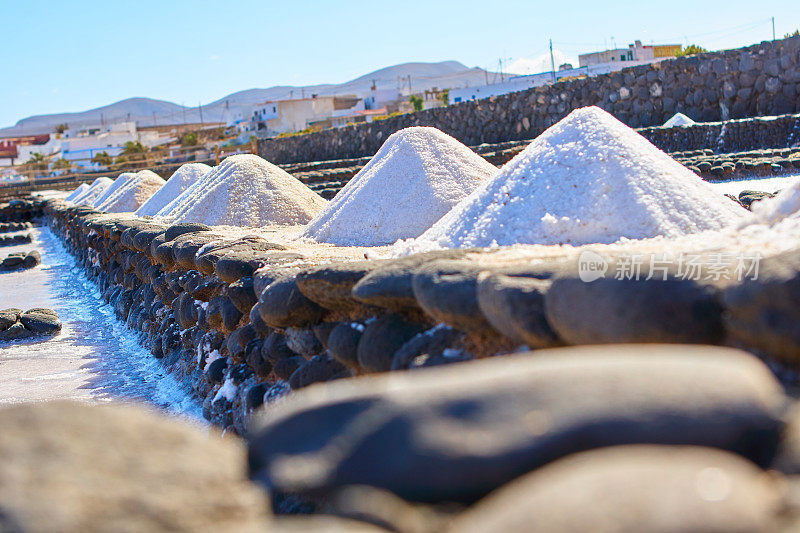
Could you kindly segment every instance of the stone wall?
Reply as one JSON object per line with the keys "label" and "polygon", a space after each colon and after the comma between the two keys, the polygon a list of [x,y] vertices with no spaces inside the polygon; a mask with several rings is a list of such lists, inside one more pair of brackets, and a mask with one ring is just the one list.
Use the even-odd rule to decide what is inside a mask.
{"label": "stone wall", "polygon": [[409,126],[434,126],[469,145],[531,139],[578,107],[598,105],[632,127],[647,127],[661,125],[676,112],[683,112],[695,120],[704,122],[800,112],[800,36],[743,48],[668,60],[657,64],[632,67],[622,71],[585,79],[572,80],[482,100],[393,117],[383,121],[291,137],[258,141],[258,154],[276,164],[353,158],[373,155],[391,133]]}
{"label": "stone wall", "polygon": [[[739,345],[796,370],[800,341],[792,328],[797,321],[796,285],[800,275],[800,250],[761,260],[760,271],[769,281],[733,278],[725,285],[672,276],[644,280],[603,278],[590,284],[580,280],[577,253],[545,258],[537,248],[526,247],[437,251],[395,259],[341,260],[344,249],[327,259],[305,259],[306,252],[257,237],[230,238],[202,224],[165,225],[123,214],[111,215],[52,199],[45,206],[46,221],[75,256],[122,321],[139,333],[142,344],[197,395],[206,417],[219,426],[243,432],[250,412],[264,403],[314,384],[355,376],[444,365],[513,352],[525,346],[532,350],[567,345],[618,343],[666,343]],[[624,256],[607,256],[610,273]]]}

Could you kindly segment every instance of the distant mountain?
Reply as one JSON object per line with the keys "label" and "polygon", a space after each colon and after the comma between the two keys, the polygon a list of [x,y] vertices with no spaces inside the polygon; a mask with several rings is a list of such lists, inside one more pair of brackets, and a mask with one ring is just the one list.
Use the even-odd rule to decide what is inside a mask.
{"label": "distant mountain", "polygon": [[146,98],[130,98],[105,106],[81,112],[31,116],[18,121],[15,126],[0,129],[0,137],[27,134],[52,132],[56,125],[66,123],[72,127],[128,120],[134,120],[140,125],[195,123],[202,120],[206,122],[225,122],[240,112],[247,113],[251,105],[273,100],[307,97],[318,95],[337,95],[354,94],[358,96],[365,96],[373,85],[378,89],[408,89],[409,77],[413,92],[435,88],[451,88],[482,85],[495,79],[498,74],[478,68],[469,68],[457,61],[445,61],[434,63],[405,63],[380,69],[347,82],[339,84],[324,84],[308,86],[279,86],[263,89],[249,89],[233,93],[202,107],[202,111],[196,107],[185,107],[171,102]]}

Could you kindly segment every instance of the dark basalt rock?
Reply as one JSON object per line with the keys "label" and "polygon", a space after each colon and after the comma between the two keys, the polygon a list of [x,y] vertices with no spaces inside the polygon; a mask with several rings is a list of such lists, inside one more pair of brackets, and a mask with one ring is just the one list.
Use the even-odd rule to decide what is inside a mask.
{"label": "dark basalt rock", "polygon": [[292,373],[289,379],[289,383],[292,389],[296,390],[313,384],[351,375],[345,366],[335,360],[327,353],[316,355],[304,363]]}
{"label": "dark basalt rock", "polygon": [[474,501],[519,476],[565,456],[588,450],[628,444],[658,444],[702,446],[732,451],[764,467],[772,460],[782,428],[781,416],[786,402],[782,389],[766,366],[754,357],[740,351],[716,347],[651,345],[617,345],[555,349],[493,358],[406,373],[392,373],[361,380],[357,388],[348,383],[328,383],[324,395],[312,388],[295,393],[270,409],[269,416],[255,415],[248,438],[251,477],[273,490],[320,496],[347,485],[367,485],[383,488],[411,501]]}
{"label": "dark basalt rock", "polygon": [[424,326],[418,323],[412,322],[399,315],[387,314],[367,323],[357,349],[357,357],[359,365],[368,372],[383,372],[391,370],[394,355],[402,346],[412,338],[425,330]]}
{"label": "dark basalt rock", "polygon": [[266,265],[277,266],[283,264],[294,263],[303,260],[304,256],[293,252],[273,251],[263,251],[248,249],[244,250],[233,250],[228,252],[215,263],[214,271],[219,278],[231,284],[244,276],[252,276],[260,268]]}
{"label": "dark basalt rock", "polygon": [[724,317],[727,334],[730,342],[755,350],[774,358],[796,364],[800,353],[800,306],[800,249],[774,256],[760,259],[757,279],[748,278],[723,290],[723,300],[726,311]]}
{"label": "dark basalt rock", "polygon": [[222,294],[230,299],[236,308],[243,314],[249,314],[254,305],[259,301],[253,288],[253,278],[249,276],[241,278],[237,281],[226,286],[223,290]]}
{"label": "dark basalt rock", "polygon": [[415,298],[422,309],[437,322],[443,322],[466,332],[482,335],[496,335],[497,333],[484,316],[479,307],[477,297],[477,278],[481,269],[466,262],[438,260],[427,264],[417,270],[412,281]]}
{"label": "dark basalt rock", "polygon": [[20,322],[24,325],[26,329],[38,334],[54,334],[59,332],[62,328],[62,324],[56,312],[50,309],[44,308],[35,308],[24,312],[20,316]]}
{"label": "dark basalt rock", "polygon": [[355,299],[369,305],[398,311],[419,310],[420,308],[413,290],[413,278],[418,269],[426,263],[438,260],[460,259],[466,255],[466,250],[447,250],[419,254],[399,259],[387,261],[362,277],[353,287],[351,293]]}
{"label": "dark basalt rock", "polygon": [[[257,252],[279,251],[287,249],[283,246],[265,241],[259,237],[249,236],[234,241],[220,242],[206,247],[195,259],[196,268],[201,272],[208,275],[215,273],[215,267],[218,261],[231,252],[244,252],[251,255]],[[252,275],[252,271],[251,273],[245,275]]]}
{"label": "dark basalt rock", "polygon": [[266,359],[262,356],[263,340],[257,338],[250,341],[246,346],[244,350],[244,358],[246,362],[254,371],[259,378],[266,379],[272,371],[273,366],[272,362]]}
{"label": "dark basalt rock", "polygon": [[224,357],[221,357],[211,362],[207,367],[206,372],[206,377],[209,382],[213,384],[221,384],[224,380],[224,373],[229,364],[228,359]]}
{"label": "dark basalt rock", "polygon": [[[615,447],[581,453],[557,461],[506,485],[456,518],[448,530],[453,533],[488,531],[525,531],[534,523],[538,531],[700,531],[718,533],[734,531],[780,531],[779,516],[774,510],[781,497],[782,480],[771,478],[751,463],[732,454],[707,448],[639,445]],[[703,480],[715,475],[726,488],[726,498],[703,497]]]}
{"label": "dark basalt rock", "polygon": [[281,359],[273,363],[273,371],[278,378],[284,380],[289,380],[294,373],[303,365],[306,364],[307,360],[300,356],[293,356]]}
{"label": "dark basalt rock", "polygon": [[26,328],[25,328],[21,322],[17,322],[11,326],[1,331],[0,332],[0,341],[15,340],[30,338],[36,334]]}
{"label": "dark basalt rock", "polygon": [[166,229],[164,226],[156,225],[151,225],[151,227],[147,229],[143,229],[135,233],[131,240],[133,249],[143,253],[149,253],[151,242],[159,236],[164,234]]}
{"label": "dark basalt rock", "polygon": [[435,366],[472,359],[458,350],[454,350],[458,355],[458,357],[449,354],[446,350],[451,349],[463,338],[463,334],[447,326],[440,325],[413,337],[404,344],[395,352],[391,366],[391,370],[404,370],[426,366]]}
{"label": "dark basalt rock", "polygon": [[333,263],[300,271],[296,277],[297,286],[304,295],[321,306],[329,310],[349,313],[365,310],[364,304],[352,297],[351,292],[356,283],[367,274],[380,266],[381,261],[358,261],[350,262]]}
{"label": "dark basalt rock", "polygon": [[214,276],[205,276],[195,284],[191,285],[188,289],[194,298],[201,301],[208,302],[216,296],[220,296],[227,285]]}
{"label": "dark basalt rock", "polygon": [[[194,258],[197,252],[203,247],[214,240],[214,236],[203,232],[194,232],[181,235],[177,237],[172,241],[168,241],[164,246],[165,247],[170,244],[175,264],[181,268],[188,270],[196,269]],[[214,272],[207,273],[203,273],[209,274]]]}
{"label": "dark basalt rock", "polygon": [[327,341],[328,350],[332,355],[336,359],[347,366],[355,368],[359,367],[358,356],[358,345],[365,328],[363,324],[352,322],[340,322],[331,331]]}
{"label": "dark basalt rock", "polygon": [[250,322],[259,336],[265,337],[271,334],[273,330],[262,319],[258,310],[258,306],[256,305],[251,308],[249,314]]}
{"label": "dark basalt rock", "polygon": [[295,326],[300,327],[312,325],[321,321],[328,312],[322,307],[307,298],[301,293],[296,284],[293,276],[285,276],[270,284],[261,294],[258,305],[259,312],[264,322],[271,327],[278,328],[283,328]]}
{"label": "dark basalt rock", "polygon": [[508,338],[533,348],[543,348],[557,346],[561,342],[547,321],[545,310],[545,294],[550,285],[550,281],[532,278],[506,276],[486,272],[478,276],[477,295],[479,308],[490,324],[498,331]]}
{"label": "dark basalt rock", "polygon": [[264,404],[264,396],[271,384],[265,383],[257,383],[248,389],[245,395],[245,399],[246,409],[249,411],[256,409]]}
{"label": "dark basalt rock", "polygon": [[0,310],[0,331],[7,329],[17,322],[18,322],[19,318],[23,311],[21,309],[13,308],[9,308]]}
{"label": "dark basalt rock", "polygon": [[295,353],[288,347],[285,335],[273,331],[264,341],[262,348],[262,357],[266,360],[276,364],[279,360],[295,356]]}
{"label": "dark basalt rock", "polygon": [[171,241],[182,235],[189,233],[203,232],[211,230],[211,227],[201,223],[178,223],[169,226],[166,230],[164,236],[166,241]]}
{"label": "dark basalt rock", "polygon": [[565,277],[554,280],[545,296],[546,319],[559,337],[569,344],[592,344],[622,342],[644,342],[718,344],[723,341],[722,309],[718,292],[712,287],[690,279],[625,279],[603,278],[587,283],[576,277]]}
{"label": "dark basalt rock", "polygon": [[327,345],[330,334],[334,328],[338,325],[336,322],[327,322],[319,324],[313,326],[312,330],[315,336],[324,348],[327,349]]}

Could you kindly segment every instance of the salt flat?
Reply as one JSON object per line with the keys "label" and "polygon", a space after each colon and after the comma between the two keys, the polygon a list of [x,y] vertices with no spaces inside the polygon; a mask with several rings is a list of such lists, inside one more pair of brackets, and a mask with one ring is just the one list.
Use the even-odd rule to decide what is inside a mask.
{"label": "salt flat", "polygon": [[169,411],[200,418],[200,408],[188,394],[138,342],[134,333],[116,320],[110,307],[101,300],[96,288],[77,269],[74,262],[48,228],[33,228],[33,244],[0,248],[0,255],[4,256],[15,251],[40,250],[43,262],[41,266],[27,271],[0,273],[0,308],[17,307],[25,310],[35,307],[47,307],[55,310],[63,321],[62,331],[56,336],[0,343],[0,405],[32,401],[71,399],[91,401],[130,400],[150,403]]}

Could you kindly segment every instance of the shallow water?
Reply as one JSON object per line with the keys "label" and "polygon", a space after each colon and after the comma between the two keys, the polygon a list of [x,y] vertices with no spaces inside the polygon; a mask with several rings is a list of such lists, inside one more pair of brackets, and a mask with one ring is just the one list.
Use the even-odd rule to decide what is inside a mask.
{"label": "shallow water", "polygon": [[786,187],[796,182],[800,179],[800,174],[777,177],[761,177],[731,180],[723,182],[716,182],[710,183],[713,187],[723,194],[727,193],[736,196],[741,192],[745,190],[761,191],[773,193]]}
{"label": "shallow water", "polygon": [[63,323],[62,331],[55,337],[0,343],[0,404],[59,399],[73,399],[95,401],[134,401],[149,404],[165,411],[201,419],[201,407],[184,386],[180,385],[138,341],[136,334],[116,318],[111,307],[103,301],[97,288],[85,275],[48,227],[33,228],[34,244],[0,248],[0,257],[16,251],[40,250],[44,264],[32,270],[0,273],[0,308],[17,307],[24,310],[36,307],[49,307],[57,312]]}

